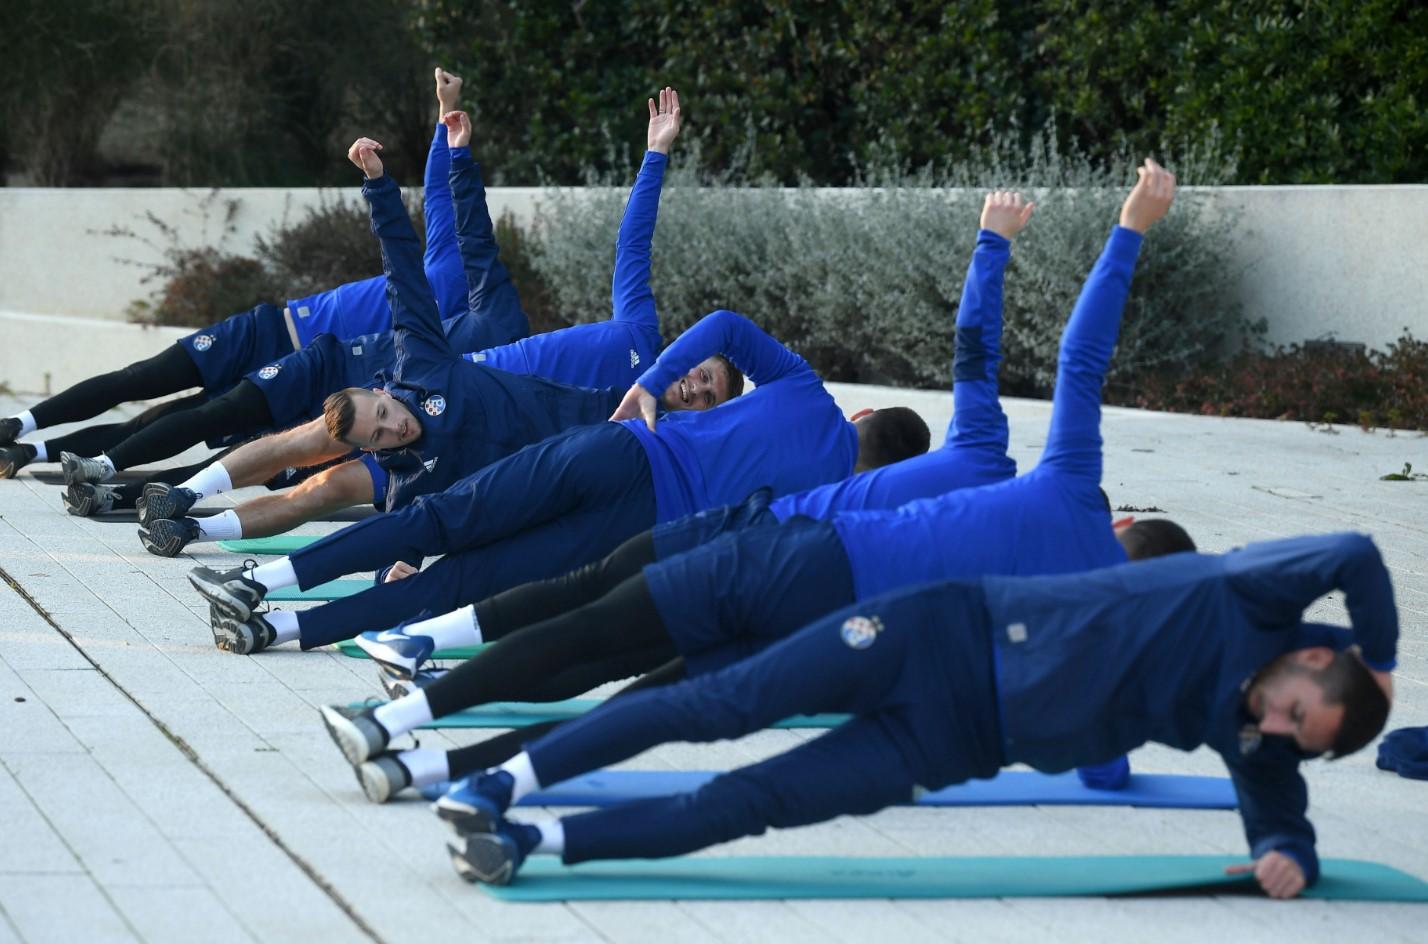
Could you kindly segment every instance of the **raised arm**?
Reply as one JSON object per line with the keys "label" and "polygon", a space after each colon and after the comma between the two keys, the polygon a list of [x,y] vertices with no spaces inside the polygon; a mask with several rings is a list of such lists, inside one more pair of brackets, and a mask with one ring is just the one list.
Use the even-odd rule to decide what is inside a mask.
{"label": "raised arm", "polygon": [[395,376],[400,379],[408,362],[414,359],[431,361],[458,357],[448,344],[430,287],[421,264],[419,240],[408,216],[395,181],[386,175],[379,156],[381,145],[370,138],[359,138],[349,149],[348,158],[365,173],[363,193],[370,205],[372,229],[379,239],[387,283],[387,296],[393,319],[393,333],[396,350]]}
{"label": "raised arm", "polygon": [[641,323],[658,329],[659,324],[654,296],[649,286],[652,262],[651,245],[657,218],[659,200],[670,148],[680,129],[681,115],[678,94],[670,87],[659,92],[659,102],[647,100],[650,116],[647,134],[647,151],[628,200],[617,237],[612,293],[613,320]]}
{"label": "raised arm", "polygon": [[1305,608],[1320,597],[1337,590],[1343,591],[1355,641],[1363,659],[1382,684],[1395,666],[1399,624],[1391,581],[1378,549],[1369,537],[1354,532],[1294,538],[1253,544],[1226,556],[1226,571],[1238,595],[1255,621],[1267,626],[1280,626],[1299,620]]}
{"label": "raised arm", "polygon": [[1000,347],[1003,319],[1003,276],[1010,257],[1011,241],[1028,222],[1035,204],[1025,203],[1019,193],[996,191],[985,199],[978,236],[957,311],[953,373],[954,413],[942,448],[987,450],[1005,455],[1008,445],[1008,423],[1000,405],[997,377],[1002,357]]}
{"label": "raised arm", "polygon": [[[466,309],[465,275],[462,271],[456,239],[454,210],[449,180],[450,170],[446,126],[438,119],[429,149],[424,175],[423,201],[426,245],[423,261],[428,280],[436,296],[439,311],[444,319],[456,316]],[[461,85],[460,78],[437,68],[435,74],[439,116],[457,107]]]}
{"label": "raised arm", "polygon": [[1223,755],[1237,794],[1239,810],[1253,863],[1227,869],[1229,874],[1252,871],[1266,893],[1275,898],[1290,898],[1318,880],[1319,864],[1315,848],[1316,834],[1307,817],[1308,795],[1307,787],[1298,769],[1298,759],[1287,742],[1267,741],[1254,753],[1235,757]]}
{"label": "raised arm", "polygon": [[1040,463],[1054,465],[1098,483],[1102,473],[1102,440],[1099,431],[1101,390],[1115,345],[1137,255],[1146,230],[1167,212],[1174,196],[1175,178],[1149,158],[1137,171],[1141,177],[1123,206],[1120,224],[1114,228],[1099,259],[1089,274],[1062,336],[1050,429]]}

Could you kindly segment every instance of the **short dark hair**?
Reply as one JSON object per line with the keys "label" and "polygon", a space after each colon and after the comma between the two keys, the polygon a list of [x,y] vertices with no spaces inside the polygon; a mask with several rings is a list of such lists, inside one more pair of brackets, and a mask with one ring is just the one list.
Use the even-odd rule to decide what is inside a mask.
{"label": "short dark hair", "polygon": [[1373,675],[1356,654],[1348,650],[1337,652],[1333,661],[1323,669],[1312,673],[1315,681],[1322,688],[1325,702],[1343,706],[1344,710],[1340,726],[1331,747],[1331,759],[1338,759],[1358,751],[1374,740],[1385,726],[1390,708],[1389,699]]}
{"label": "short dark hair", "polygon": [[340,442],[346,442],[355,420],[356,409],[353,394],[361,394],[367,392],[360,388],[353,387],[341,390],[330,395],[324,400],[323,411],[324,422],[330,437]]}
{"label": "short dark hair", "polygon": [[745,375],[733,363],[728,357],[721,353],[715,353],[712,358],[721,364],[725,370],[728,382],[727,387],[728,399],[732,399],[741,395],[745,385]]}
{"label": "short dark hair", "polygon": [[1197,549],[1195,543],[1183,528],[1169,519],[1140,519],[1116,533],[1130,560],[1140,560],[1182,552],[1192,552]]}
{"label": "short dark hair", "polygon": [[902,406],[877,409],[864,420],[859,439],[859,459],[865,468],[876,468],[926,453],[930,445],[930,432],[924,420],[912,409]]}

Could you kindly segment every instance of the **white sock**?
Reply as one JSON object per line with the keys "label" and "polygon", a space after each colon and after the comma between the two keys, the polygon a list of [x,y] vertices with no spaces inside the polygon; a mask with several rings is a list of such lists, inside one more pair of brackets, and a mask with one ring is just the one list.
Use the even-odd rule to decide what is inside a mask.
{"label": "white sock", "polygon": [[21,424],[20,436],[26,435],[35,431],[38,427],[31,411],[27,411],[17,414],[14,418],[19,420]]}
{"label": "white sock", "polygon": [[408,635],[418,635],[430,637],[433,641],[436,649],[445,649],[478,644],[483,641],[474,614],[474,605],[469,605],[460,609],[429,619],[408,625],[403,631]]}
{"label": "white sock", "polygon": [[528,754],[524,751],[501,765],[498,769],[509,773],[514,779],[513,791],[511,800],[512,804],[526,795],[539,789],[540,785]]}
{"label": "white sock", "polygon": [[270,591],[297,585],[298,581],[289,557],[284,557],[277,560],[260,565],[254,569],[250,577]]}
{"label": "white sock", "polygon": [[117,470],[112,461],[106,454],[101,453],[99,456],[95,457],[98,461],[107,466],[108,470],[111,475],[115,474]]}
{"label": "white sock", "polygon": [[565,844],[565,837],[563,827],[563,821],[558,819],[550,819],[530,823],[539,829],[541,838],[536,847],[532,850],[532,854],[540,854],[563,855]]}
{"label": "white sock", "polygon": [[231,509],[214,516],[193,519],[198,523],[200,534],[200,540],[212,541],[238,539],[242,537],[242,525],[235,511]]}
{"label": "white sock", "polygon": [[450,776],[447,752],[435,749],[414,749],[397,753],[397,758],[408,770],[412,777],[412,786],[419,787],[448,780]]}
{"label": "white sock", "polygon": [[391,738],[404,734],[434,719],[424,692],[417,691],[399,699],[377,707],[374,713],[374,719],[386,729]]}
{"label": "white sock", "polygon": [[46,442],[42,441],[32,443],[28,443],[36,450],[36,455],[33,461],[40,462],[48,462],[48,456]]}
{"label": "white sock", "polygon": [[233,486],[228,472],[221,462],[214,462],[200,470],[178,486],[195,492],[200,498],[219,494],[232,490]]}
{"label": "white sock", "polygon": [[300,636],[300,630],[297,613],[293,611],[274,610],[262,615],[275,632],[276,639],[269,645],[275,645],[298,640]]}

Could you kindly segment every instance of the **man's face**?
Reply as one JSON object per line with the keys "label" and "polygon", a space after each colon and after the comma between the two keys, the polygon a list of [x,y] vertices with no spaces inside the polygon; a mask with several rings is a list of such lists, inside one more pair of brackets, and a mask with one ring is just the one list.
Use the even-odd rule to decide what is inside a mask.
{"label": "man's face", "polygon": [[392,449],[406,446],[421,436],[422,428],[415,415],[400,401],[394,398],[384,390],[377,390],[368,396],[356,397],[354,421],[347,440],[349,444],[364,450]]}
{"label": "man's face", "polygon": [[1293,653],[1267,671],[1251,688],[1247,700],[1250,713],[1257,718],[1260,731],[1265,734],[1292,737],[1302,750],[1319,753],[1329,750],[1337,736],[1344,714],[1344,705],[1325,703],[1323,690],[1311,674],[1311,663],[1304,661],[1301,653]]}
{"label": "man's face", "polygon": [[722,362],[714,358],[709,358],[699,364],[669,386],[661,399],[666,410],[706,410],[729,400],[729,375]]}

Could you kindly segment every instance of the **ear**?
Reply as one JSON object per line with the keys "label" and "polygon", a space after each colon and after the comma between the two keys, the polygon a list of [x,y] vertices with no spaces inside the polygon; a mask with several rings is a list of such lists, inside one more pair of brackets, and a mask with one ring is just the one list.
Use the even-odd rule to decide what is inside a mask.
{"label": "ear", "polygon": [[873,414],[875,410],[871,408],[865,408],[856,412],[851,416],[849,418],[849,422],[853,422],[855,423],[863,417]]}
{"label": "ear", "polygon": [[1335,660],[1336,652],[1332,648],[1321,646],[1298,650],[1291,654],[1291,659],[1295,664],[1314,671],[1321,671],[1329,666]]}

